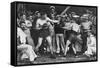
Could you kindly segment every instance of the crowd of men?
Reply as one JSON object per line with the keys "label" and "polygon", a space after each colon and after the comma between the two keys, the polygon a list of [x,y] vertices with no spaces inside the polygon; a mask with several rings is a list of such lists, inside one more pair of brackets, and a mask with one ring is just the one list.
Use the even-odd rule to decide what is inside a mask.
{"label": "crowd of men", "polygon": [[66,57],[70,49],[71,50],[72,50],[75,56],[79,52],[83,55],[85,55],[89,57],[93,56],[91,55],[96,55],[96,23],[96,16],[91,12],[93,11],[86,10],[86,13],[82,14],[82,16],[76,15],[78,14],[74,12],[70,12],[70,14],[65,13],[61,15],[57,15],[57,12],[55,15],[55,7],[53,6],[50,7],[52,10],[50,14],[51,14],[51,18],[47,16],[49,15],[44,11],[37,11],[33,14],[28,15],[24,13],[20,14],[19,18],[18,16],[17,19],[17,46],[18,52],[21,52],[21,60],[23,60],[25,58],[29,58],[30,61],[34,61],[36,57],[41,57],[39,53],[41,53],[41,51],[44,51],[50,54],[50,58],[56,58],[55,55],[55,54],[57,55],[61,54],[62,56]]}

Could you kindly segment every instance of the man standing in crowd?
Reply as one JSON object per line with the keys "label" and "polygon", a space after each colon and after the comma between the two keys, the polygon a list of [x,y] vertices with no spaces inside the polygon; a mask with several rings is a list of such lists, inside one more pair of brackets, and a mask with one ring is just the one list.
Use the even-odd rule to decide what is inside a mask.
{"label": "man standing in crowd", "polygon": [[[50,28],[50,32],[52,39],[52,41],[53,51],[56,52],[56,47],[55,44],[56,43],[55,39],[56,41],[55,36],[55,32],[54,27],[55,29],[55,25],[52,21],[51,24],[52,26]],[[50,6],[50,16],[52,20],[55,20],[56,15],[55,6]]]}
{"label": "man standing in crowd", "polygon": [[[72,48],[74,52],[74,54],[76,54],[76,50],[74,46],[75,42],[79,40],[78,36],[80,32],[80,25],[79,25],[73,20],[71,20],[67,28],[66,24],[65,27],[62,28],[69,30],[70,34],[68,37],[67,42],[66,40],[66,45],[64,54],[66,57],[66,54],[69,49],[69,45],[72,44]],[[69,28],[68,29],[68,27],[69,27]]]}
{"label": "man standing in crowd", "polygon": [[57,48],[56,53],[59,53],[57,54],[61,53],[61,49],[64,54],[64,51],[65,46],[64,37],[64,29],[62,28],[64,25],[63,21],[64,22],[63,20],[62,22],[60,15],[57,15],[57,19],[59,20],[59,23],[56,23],[55,26],[55,32],[56,38]]}
{"label": "man standing in crowd", "polygon": [[39,17],[40,19],[40,12],[39,11],[35,11],[34,15],[33,16],[33,20],[31,29],[31,33],[32,37],[34,39],[34,43],[36,47],[36,45],[38,40],[38,35],[39,33],[37,29],[36,31],[36,22]]}
{"label": "man standing in crowd", "polygon": [[46,13],[44,12],[42,12],[41,15],[41,17],[37,19],[36,25],[36,29],[39,30],[39,35],[38,42],[36,47],[36,51],[38,51],[40,46],[41,46],[43,39],[46,39],[49,45],[52,57],[54,57],[53,54],[52,41],[52,40],[49,29],[50,23],[51,22],[59,22],[55,20],[50,20],[52,19],[48,18]]}
{"label": "man standing in crowd", "polygon": [[87,49],[87,44],[86,46],[87,40],[87,35],[88,29],[89,31],[92,24],[92,22],[88,20],[88,17],[83,15],[83,19],[81,16],[82,20],[81,24],[82,32],[82,37],[83,43],[82,50],[83,54]]}

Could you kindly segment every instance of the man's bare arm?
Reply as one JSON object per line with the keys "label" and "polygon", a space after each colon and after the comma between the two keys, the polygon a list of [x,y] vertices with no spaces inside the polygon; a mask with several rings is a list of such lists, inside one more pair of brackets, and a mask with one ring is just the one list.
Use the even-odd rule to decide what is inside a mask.
{"label": "man's bare arm", "polygon": [[56,20],[53,20],[49,18],[47,18],[48,23],[49,22],[58,23],[60,21]]}

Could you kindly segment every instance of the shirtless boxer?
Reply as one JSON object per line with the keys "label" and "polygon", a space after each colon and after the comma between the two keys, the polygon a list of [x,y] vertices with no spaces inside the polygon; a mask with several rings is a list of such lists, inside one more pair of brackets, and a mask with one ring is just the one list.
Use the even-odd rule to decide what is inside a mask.
{"label": "shirtless boxer", "polygon": [[39,34],[38,42],[36,47],[36,51],[38,51],[40,46],[41,46],[43,38],[44,40],[44,37],[47,41],[49,45],[52,56],[53,54],[52,41],[52,40],[49,29],[50,23],[51,22],[59,22],[55,20],[50,20],[52,19],[48,18],[46,13],[42,12],[41,15],[42,16],[38,19],[37,20],[36,25],[36,29],[39,30],[40,33]]}

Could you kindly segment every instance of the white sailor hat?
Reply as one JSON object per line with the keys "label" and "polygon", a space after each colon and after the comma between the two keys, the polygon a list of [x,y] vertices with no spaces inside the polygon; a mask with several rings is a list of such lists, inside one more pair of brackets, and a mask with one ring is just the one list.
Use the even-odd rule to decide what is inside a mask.
{"label": "white sailor hat", "polygon": [[54,6],[50,6],[50,9],[55,9],[55,7]]}

